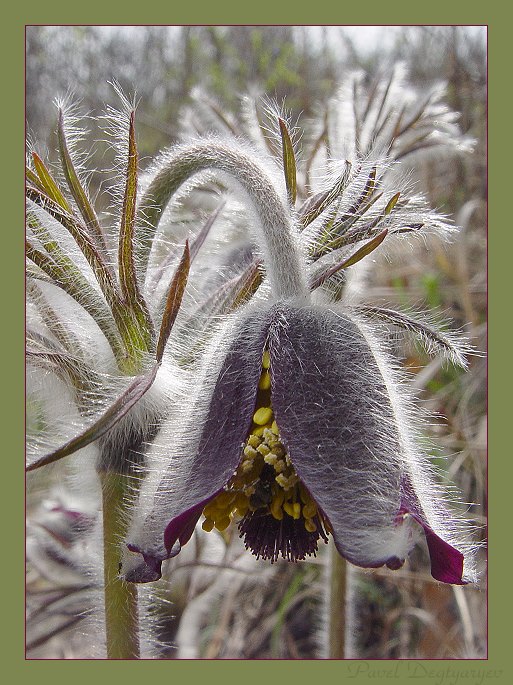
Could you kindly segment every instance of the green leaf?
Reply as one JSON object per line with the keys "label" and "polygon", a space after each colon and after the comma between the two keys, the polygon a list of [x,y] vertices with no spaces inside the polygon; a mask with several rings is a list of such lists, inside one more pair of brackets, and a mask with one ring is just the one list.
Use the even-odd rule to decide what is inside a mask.
{"label": "green leaf", "polygon": [[400,192],[398,192],[390,199],[386,206],[384,210],[384,216],[386,216],[391,213],[391,212],[397,203],[399,199],[400,195]]}
{"label": "green leaf", "polygon": [[353,265],[375,250],[384,240],[388,233],[388,229],[385,229],[375,237],[360,248],[350,257],[345,261],[342,268],[345,268]]}
{"label": "green leaf", "polygon": [[53,200],[37,188],[27,186],[26,193],[27,197],[62,224],[70,233],[93,270],[98,283],[109,304],[116,303],[119,299],[112,275],[106,263],[93,242],[86,228],[77,216],[71,214],[65,210]]}
{"label": "green leaf", "polygon": [[72,211],[62,192],[39,156],[33,151],[32,157],[37,174],[42,186],[50,198],[54,200],[58,204],[67,212],[71,213]]}
{"label": "green leaf", "polygon": [[134,128],[134,113],[132,112],[130,118],[128,149],[128,156],[126,174],[125,191],[123,200],[119,244],[119,270],[121,287],[123,294],[129,302],[137,298],[137,286],[133,250],[135,213],[137,194],[137,167],[138,161]]}
{"label": "green leaf", "polygon": [[26,169],[26,181],[34,186],[41,191],[45,193],[45,189],[40,180],[38,176],[31,168],[27,166]]}
{"label": "green leaf", "polygon": [[371,138],[376,140],[390,116],[390,108],[384,119],[380,125],[380,119],[385,107],[390,90],[395,77],[394,69],[392,70],[386,86],[383,91],[381,99],[375,119],[373,132]]}
{"label": "green leaf", "polygon": [[262,281],[261,260],[254,260],[239,274],[223,284],[205,300],[187,320],[183,325],[188,330],[192,329],[197,332],[195,345],[187,350],[187,355],[181,359],[183,363],[188,363],[195,359],[201,352],[208,329],[218,317],[231,313],[248,301],[257,290]]}
{"label": "green leaf", "polygon": [[140,337],[144,342],[146,349],[151,349],[153,334],[153,324],[146,304],[138,286],[138,281],[134,258],[134,239],[137,193],[138,165],[138,158],[135,138],[134,117],[134,111],[130,117],[128,149],[125,189],[123,201],[118,250],[119,274],[120,284],[122,293],[128,307],[133,313],[138,324]]}
{"label": "green leaf", "polygon": [[287,192],[291,205],[294,206],[296,201],[297,193],[297,176],[295,155],[292,143],[287,127],[286,122],[281,118],[279,118],[279,123],[282,142],[283,164]]}
{"label": "green leaf", "polygon": [[443,322],[438,322],[438,326],[431,321],[422,319],[422,314],[394,310],[386,308],[368,305],[356,306],[357,311],[372,319],[378,318],[393,326],[399,327],[415,335],[423,345],[428,354],[442,354],[453,363],[463,368],[468,368],[467,355],[474,355],[478,354],[472,347],[464,336],[442,329]]}
{"label": "green leaf", "polygon": [[[27,280],[26,285],[27,298],[32,299],[37,305],[39,315],[43,324],[60,346],[62,350],[74,356],[84,367],[88,366],[86,360],[83,346],[74,331],[62,317],[62,313],[56,309],[48,299],[45,293],[40,287],[38,283],[32,280]],[[88,374],[79,379],[81,387],[87,385],[88,381]]]}
{"label": "green leaf", "polygon": [[221,213],[227,202],[223,201],[213,213],[208,218],[196,237],[190,248],[190,260],[193,262],[216,220]]}
{"label": "green leaf", "polygon": [[363,190],[356,202],[342,215],[338,219],[335,224],[334,220],[328,227],[330,230],[326,232],[323,226],[323,233],[317,241],[311,253],[311,260],[315,261],[324,255],[346,243],[345,233],[364,215],[377,200],[381,197],[382,193],[374,194],[376,186],[376,167],[372,167]]}
{"label": "green leaf", "polygon": [[315,195],[310,198],[304,203],[299,212],[299,219],[300,223],[303,228],[307,226],[316,218],[339,197],[346,187],[350,176],[352,166],[350,162],[346,160],[344,170],[334,185],[327,191],[322,192]]}
{"label": "green leaf", "polygon": [[86,368],[82,363],[69,353],[63,353],[51,350],[37,349],[37,345],[34,347],[27,345],[26,354],[27,363],[38,366],[56,374],[60,378],[69,385],[70,381],[74,388],[78,390],[78,397],[84,399],[90,394],[91,386],[91,370]]}
{"label": "green leaf", "polygon": [[127,355],[122,367],[124,373],[136,374],[141,358],[141,352],[150,349],[148,338],[153,334],[153,328],[145,326],[145,321],[143,317],[136,319],[133,310],[127,306],[121,297],[111,271],[88,232],[86,228],[77,216],[71,215],[45,194],[30,185],[26,190],[27,197],[42,208],[61,223],[70,233],[93,270],[97,282],[110,308],[120,335],[126,348]]}
{"label": "green leaf", "polygon": [[358,200],[356,209],[366,200],[369,198],[375,189],[376,185],[376,180],[377,168],[375,165],[371,170],[362,194]]}
{"label": "green leaf", "polygon": [[[63,290],[89,313],[105,336],[117,360],[123,360],[125,352],[112,318],[112,313],[98,293],[85,278],[73,262],[57,248],[53,248],[50,256],[38,250],[27,240],[26,245],[26,256],[35,264],[49,277],[50,281]],[[46,243],[47,250],[50,243]],[[40,278],[36,273],[35,277]],[[55,255],[55,260],[51,258]]]}
{"label": "green leaf", "polygon": [[223,313],[227,313],[232,312],[249,300],[257,290],[262,281],[261,264],[260,260],[254,260],[237,279],[230,297],[227,301],[223,309]]}
{"label": "green leaf", "polygon": [[99,221],[85,189],[80,181],[68,149],[64,127],[64,116],[62,110],[59,110],[58,131],[58,143],[61,162],[66,179],[71,193],[85,222],[86,226],[97,246],[103,253],[107,252],[105,241]]}
{"label": "green leaf", "polygon": [[115,426],[143,396],[154,382],[159,367],[156,363],[147,374],[138,377],[127,389],[104,413],[95,423],[80,434],[52,452],[38,459],[27,466],[26,471],[32,471],[57,461],[71,454],[97,440]]}
{"label": "green leaf", "polygon": [[332,276],[339,271],[355,264],[372,252],[382,243],[388,233],[388,229],[385,229],[374,238],[364,245],[348,258],[331,266],[324,271],[313,278],[310,285],[311,289],[312,290],[316,289]]}
{"label": "green leaf", "polygon": [[208,297],[196,310],[188,319],[185,325],[188,328],[197,328],[200,322],[209,321],[213,321],[217,316],[226,314],[235,310],[239,306],[248,300],[256,291],[261,283],[262,279],[261,266],[262,264],[260,260],[253,260],[242,272],[223,284]]}
{"label": "green leaf", "polygon": [[413,223],[402,227],[397,229],[394,229],[393,232],[395,235],[403,233],[406,233],[414,231],[418,231],[424,227],[424,224],[419,222],[420,223]]}
{"label": "green leaf", "polygon": [[[101,380],[96,372],[78,353],[78,348],[71,332],[62,321],[58,321],[58,315],[47,302],[40,300],[39,304],[43,320],[55,338],[51,340],[44,335],[28,328],[26,334],[27,341],[26,350],[27,362],[35,366],[39,366],[55,374],[65,382],[68,387],[71,385],[75,391],[75,401],[80,412],[88,410],[98,399],[98,389],[101,385]],[[31,284],[28,288],[30,295],[34,295],[35,285]]]}
{"label": "green leaf", "polygon": [[50,257],[33,246],[29,240],[25,240],[25,252],[27,257],[43,271],[53,279],[56,283],[60,283],[62,275],[58,266]]}
{"label": "green leaf", "polygon": [[167,292],[165,309],[163,314],[159,337],[156,350],[156,360],[160,363],[162,359],[165,347],[177,315],[180,308],[188,278],[191,259],[188,242],[187,240],[185,248],[180,262],[174,275]]}

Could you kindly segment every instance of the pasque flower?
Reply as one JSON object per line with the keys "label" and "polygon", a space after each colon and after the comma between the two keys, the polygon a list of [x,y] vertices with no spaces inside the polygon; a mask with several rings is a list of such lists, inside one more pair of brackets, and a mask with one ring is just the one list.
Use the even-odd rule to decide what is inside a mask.
{"label": "pasque flower", "polygon": [[[100,537],[91,526],[83,531],[93,542],[102,540],[103,561],[96,555],[101,545],[88,544],[85,554],[105,601],[91,598],[95,612],[103,608],[105,632],[94,630],[108,658],[138,658],[147,601],[128,581],[147,582],[159,578],[163,561],[178,554],[200,521],[205,531],[223,531],[234,521],[247,548],[259,559],[297,561],[312,555],[332,536],[339,554],[362,567],[401,566],[414,542],[414,528],[425,532],[435,579],[458,584],[472,579],[472,546],[464,521],[455,517],[420,445],[421,429],[406,389],[376,332],[382,323],[407,329],[460,364],[466,348],[431,324],[382,306],[347,306],[346,270],[388,240],[430,229],[443,234],[449,229],[443,217],[430,211],[423,200],[388,176],[394,159],[388,152],[356,151],[350,160],[326,163],[325,184],[313,191],[308,172],[296,178],[295,133],[276,110],[270,131],[279,162],[234,138],[206,137],[163,153],[144,181],[139,179],[133,107],[124,99],[123,112],[109,112],[118,151],[118,182],[111,192],[115,213],[98,214],[87,190],[87,177],[76,148],[80,138],[69,105],[62,102],[58,130],[60,164],[55,176],[35,151],[27,169],[27,260],[29,396],[29,472],[77,453],[81,488],[85,488],[84,470],[95,455],[94,502],[101,493]],[[180,208],[198,173],[210,191],[212,171],[220,176],[215,193],[206,193],[209,211],[225,189],[234,191],[236,203],[221,202],[194,235]],[[229,255],[225,249],[243,224],[252,228],[253,245],[240,244]],[[182,225],[178,231],[159,228],[172,197]],[[209,231],[214,223],[227,229],[216,249]],[[312,148],[310,162],[324,145],[331,150],[327,130]],[[65,558],[74,559],[78,549],[73,544]],[[54,610],[53,600],[34,611]]]}
{"label": "pasque flower", "polygon": [[150,472],[141,490],[128,536],[123,572],[126,581],[147,582],[160,578],[162,561],[179,553],[203,515],[203,529],[224,531],[235,518],[245,544],[257,557],[273,561],[280,557],[295,561],[316,553],[319,543],[331,535],[340,554],[358,566],[400,568],[414,543],[412,520],[417,521],[425,532],[431,558],[432,575],[440,581],[461,584],[472,578],[471,547],[462,524],[450,511],[418,442],[413,410],[404,387],[370,325],[351,309],[313,301],[307,281],[305,262],[296,233],[296,219],[291,207],[290,176],[287,185],[288,194],[264,163],[236,145],[212,140],[182,148],[165,156],[148,191],[153,213],[164,208],[177,183],[206,168],[221,171],[226,182],[239,188],[250,205],[256,241],[261,246],[270,287],[268,296],[255,299],[223,322],[183,395],[180,409],[164,425],[149,454]]}

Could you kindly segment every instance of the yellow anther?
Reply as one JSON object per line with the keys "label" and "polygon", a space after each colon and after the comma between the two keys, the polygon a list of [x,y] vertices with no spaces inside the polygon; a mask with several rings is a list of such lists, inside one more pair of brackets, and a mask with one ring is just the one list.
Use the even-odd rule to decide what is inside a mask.
{"label": "yellow anther", "polygon": [[279,502],[281,506],[285,500],[286,494],[285,496],[285,492],[281,489],[275,487],[277,486],[273,486],[273,500]]}
{"label": "yellow anther", "polygon": [[305,519],[310,519],[314,517],[317,512],[317,508],[316,504],[312,501],[311,501],[303,506],[303,515]]}
{"label": "yellow anther", "polygon": [[237,495],[233,506],[237,514],[242,517],[246,514],[249,508],[249,499],[244,493],[240,492]]}
{"label": "yellow anther", "polygon": [[283,472],[286,468],[286,465],[284,461],[280,459],[277,459],[273,465],[274,467],[275,472],[279,474]]}
{"label": "yellow anther", "polygon": [[272,448],[274,445],[279,444],[279,441],[277,437],[270,429],[266,427],[263,432],[263,437],[268,446]]}
{"label": "yellow anther", "polygon": [[225,530],[229,526],[231,521],[230,520],[229,516],[225,516],[215,521],[215,526],[217,530],[221,532]]}
{"label": "yellow anther", "polygon": [[220,493],[215,499],[215,503],[218,509],[223,510],[227,508],[235,499],[236,495],[232,492],[225,492]]}
{"label": "yellow anther", "polygon": [[243,451],[245,456],[249,458],[250,459],[254,459],[257,455],[255,448],[250,445],[246,445]]}
{"label": "yellow anther", "polygon": [[258,386],[260,390],[266,390],[270,389],[271,385],[271,378],[269,372],[265,372],[261,375]]}
{"label": "yellow anther", "polygon": [[218,510],[216,504],[216,500],[214,500],[207,504],[204,509],[203,512],[206,518],[210,518],[215,519],[216,514],[217,516]]}
{"label": "yellow anther", "polygon": [[271,514],[275,520],[282,520],[284,516],[284,513],[281,505],[272,502],[270,506],[270,510]]}
{"label": "yellow anther", "polygon": [[300,482],[299,487],[300,498],[303,503],[303,504],[307,504],[312,501],[311,497],[306,489],[302,483],[301,484]]}
{"label": "yellow anther", "polygon": [[288,489],[288,478],[282,473],[275,477],[275,481],[284,489]]}
{"label": "yellow anther", "polygon": [[236,507],[236,512],[238,516],[243,517],[245,516],[249,509],[249,501],[247,501],[246,504],[239,506]]}
{"label": "yellow anther", "polygon": [[282,507],[285,495],[284,491],[279,491],[274,495],[271,503],[269,507],[271,513],[273,517],[277,520],[282,520],[284,515]]}
{"label": "yellow anther", "polygon": [[[282,521],[286,514],[296,521],[301,519],[306,531],[313,534],[324,527],[327,532],[331,532],[331,528],[318,509],[314,500],[297,475],[280,437],[278,426],[271,406],[257,406],[253,418],[253,428],[242,448],[241,461],[222,491],[203,508],[204,519],[202,529],[209,532],[215,528],[221,532],[226,530],[234,518],[242,518],[248,524],[247,517],[257,512],[258,516],[272,516],[275,521]],[[267,390],[271,387],[270,360],[267,350],[263,356],[262,364],[264,369],[259,382],[259,390]],[[274,469],[274,480],[271,480],[270,471],[266,464]],[[260,404],[269,402],[262,399],[263,395],[259,395]],[[258,480],[263,476],[263,481]]]}
{"label": "yellow anther", "polygon": [[298,477],[294,474],[288,476],[288,477],[281,473],[275,477],[275,481],[285,490],[291,489],[298,481]]}
{"label": "yellow anther", "polygon": [[241,467],[242,473],[245,474],[252,470],[254,467],[254,462],[251,460],[246,460],[242,463]]}
{"label": "yellow anther", "polygon": [[214,522],[211,518],[207,518],[203,521],[202,525],[202,529],[207,532],[211,532],[213,530],[214,526]]}
{"label": "yellow anther", "polygon": [[301,515],[301,505],[297,502],[292,503],[290,502],[286,502],[283,504],[283,508],[287,514],[289,514],[293,519],[298,520]]}
{"label": "yellow anther", "polygon": [[269,448],[266,444],[262,443],[257,449],[257,452],[261,454],[264,458],[264,462],[265,461],[265,457],[270,453],[270,449]]}
{"label": "yellow anther", "polygon": [[253,448],[257,448],[261,443],[261,438],[254,434],[250,434],[250,435],[247,442],[248,442],[248,446],[250,446]]}
{"label": "yellow anther", "polygon": [[305,525],[305,529],[309,532],[314,532],[317,530],[317,526],[313,520],[309,518],[307,520],[306,518],[304,525]]}
{"label": "yellow anther", "polygon": [[238,492],[235,499],[234,506],[238,507],[243,505],[247,502],[247,498],[242,492]]}
{"label": "yellow anther", "polygon": [[269,369],[270,367],[270,355],[268,350],[265,350],[263,354],[262,363],[262,365],[264,369]]}
{"label": "yellow anther", "polygon": [[271,407],[260,407],[255,413],[253,417],[253,422],[259,426],[265,426],[272,419],[273,413]]}

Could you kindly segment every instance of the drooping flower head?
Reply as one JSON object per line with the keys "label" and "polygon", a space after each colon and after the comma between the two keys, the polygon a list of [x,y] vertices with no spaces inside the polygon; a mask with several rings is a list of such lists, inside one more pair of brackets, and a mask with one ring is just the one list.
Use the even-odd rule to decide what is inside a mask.
{"label": "drooping flower head", "polygon": [[[316,553],[319,543],[332,535],[340,554],[361,567],[401,567],[413,543],[411,520],[417,520],[426,532],[434,577],[445,582],[464,583],[471,578],[470,547],[447,508],[415,439],[411,410],[388,360],[368,325],[351,310],[312,302],[306,276],[305,260],[295,231],[296,219],[291,207],[291,182],[286,192],[259,160],[231,144],[207,141],[167,155],[148,190],[148,217],[162,210],[178,182],[209,167],[222,172],[224,180],[240,188],[251,206],[257,244],[261,243],[271,292],[227,318],[202,358],[183,397],[182,407],[164,426],[148,456],[152,469],[143,485],[127,539],[127,552],[122,573],[128,581],[147,582],[160,578],[162,561],[176,555],[189,539],[201,517],[204,530],[224,530],[235,518],[245,545],[259,558],[299,560]],[[327,194],[317,200],[318,217]]]}

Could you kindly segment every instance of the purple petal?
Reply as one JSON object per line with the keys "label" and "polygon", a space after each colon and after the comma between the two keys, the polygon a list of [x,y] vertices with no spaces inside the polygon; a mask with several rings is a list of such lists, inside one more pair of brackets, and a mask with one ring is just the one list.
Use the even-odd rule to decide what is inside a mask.
{"label": "purple petal", "polygon": [[319,307],[295,308],[283,305],[277,311],[269,337],[270,343],[273,407],[282,439],[287,448],[296,471],[330,522],[336,546],[341,554],[357,565],[369,567],[382,565],[387,562],[397,565],[406,555],[408,543],[403,526],[396,526],[396,517],[400,507],[400,436],[388,389],[373,351],[358,325],[348,316]]}
{"label": "purple petal", "polygon": [[[429,552],[431,564],[431,575],[436,579],[446,583],[463,585],[468,582],[463,580],[464,564],[464,554],[447,542],[434,531],[422,506],[411,479],[407,474],[403,474],[401,485],[402,491],[402,501],[401,510],[409,514],[423,527]],[[451,520],[450,512],[446,512],[446,519]]]}
{"label": "purple petal", "polygon": [[152,582],[158,580],[161,576],[161,568],[162,560],[150,555],[144,554],[138,547],[128,544],[128,549],[132,552],[137,552],[141,553],[143,557],[143,561],[138,563],[124,573],[124,580],[128,582],[143,583]]}
{"label": "purple petal", "polygon": [[431,561],[431,574],[434,578],[443,582],[461,585],[466,584],[466,581],[462,581],[464,558],[463,554],[439,537],[427,526],[423,525],[425,533]]}
{"label": "purple petal", "polygon": [[214,497],[218,494],[219,490],[214,494],[171,520],[164,532],[164,544],[167,550],[171,550],[176,545],[176,552],[173,556],[178,553],[183,545],[187,543],[194,531],[196,525],[206,504]]}
{"label": "purple petal", "polygon": [[[217,364],[217,379],[213,385],[205,385],[205,392],[189,410],[190,421],[170,458],[170,465],[163,476],[154,497],[153,508],[128,539],[128,547],[143,554],[147,565],[150,557],[157,562],[175,555],[190,537],[205,505],[224,487],[236,469],[241,458],[242,448],[251,426],[262,362],[262,356],[270,320],[269,311],[247,315],[230,329],[232,338],[223,361]],[[206,381],[210,384],[213,368],[206,373]],[[205,406],[205,395],[211,399]],[[202,425],[201,432],[196,429]]]}

